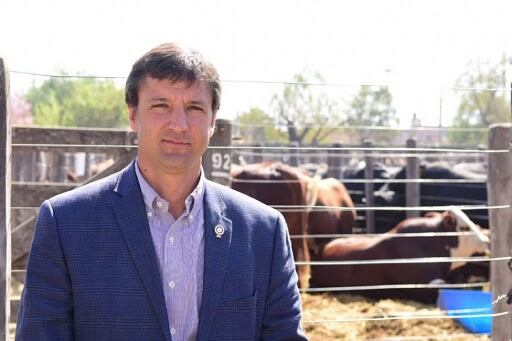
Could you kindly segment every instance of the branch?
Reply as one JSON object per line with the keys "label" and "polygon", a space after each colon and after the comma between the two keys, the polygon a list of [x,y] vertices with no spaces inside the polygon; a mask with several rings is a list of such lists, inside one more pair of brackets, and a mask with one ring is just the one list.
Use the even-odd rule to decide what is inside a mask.
{"label": "branch", "polygon": [[299,137],[300,141],[301,143],[305,137],[311,128],[312,127],[305,127]]}
{"label": "branch", "polygon": [[[320,142],[326,138],[333,133],[336,129],[337,128],[328,128],[330,129],[319,128],[316,134],[315,135],[314,139],[318,139],[318,142]],[[322,134],[320,133],[324,132],[324,134]]]}

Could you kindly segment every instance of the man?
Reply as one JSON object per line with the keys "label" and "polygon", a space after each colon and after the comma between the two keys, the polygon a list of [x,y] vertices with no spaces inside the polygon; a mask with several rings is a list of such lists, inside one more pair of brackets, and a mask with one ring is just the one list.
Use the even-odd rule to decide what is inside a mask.
{"label": "man", "polygon": [[17,340],[276,340],[305,340],[300,324],[300,301],[294,264],[285,220],[278,212],[248,197],[205,179],[201,166],[201,158],[213,133],[216,114],[219,108],[221,87],[217,71],[196,52],[173,44],[164,44],[151,50],[135,63],[126,83],[126,99],[131,127],[138,133],[138,158],[119,173],[45,201],[40,210],[29,260],[16,331]]}

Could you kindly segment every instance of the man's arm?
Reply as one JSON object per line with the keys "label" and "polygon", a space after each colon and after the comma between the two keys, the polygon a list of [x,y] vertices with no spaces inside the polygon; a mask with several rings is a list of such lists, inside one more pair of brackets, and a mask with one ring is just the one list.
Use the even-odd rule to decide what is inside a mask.
{"label": "man's arm", "polygon": [[57,225],[53,210],[46,200],[41,207],[36,224],[34,237],[29,257],[24,288],[19,309],[16,332],[16,341],[29,341],[38,340],[42,341],[73,340],[73,303],[71,291],[71,284],[67,267],[62,253],[61,244],[57,229]]}
{"label": "man's arm", "polygon": [[272,272],[269,285],[263,320],[263,327],[261,335],[261,340],[307,340],[303,332],[301,325],[301,305],[300,296],[297,285],[298,277],[296,273],[291,244],[289,238],[287,225],[282,215],[280,213],[276,225],[272,264]]}

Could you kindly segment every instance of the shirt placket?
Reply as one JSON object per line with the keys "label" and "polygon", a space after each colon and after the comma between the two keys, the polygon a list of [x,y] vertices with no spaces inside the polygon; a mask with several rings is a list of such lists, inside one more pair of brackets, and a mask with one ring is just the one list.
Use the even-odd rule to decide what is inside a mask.
{"label": "shirt placket", "polygon": [[183,328],[185,322],[184,320],[188,314],[188,307],[183,301],[183,297],[186,297],[186,293],[182,292],[187,290],[187,286],[183,283],[184,274],[181,272],[187,269],[183,264],[183,257],[182,250],[187,247],[183,237],[183,218],[181,218],[170,225],[170,227],[165,238],[166,242],[166,246],[164,250],[166,281],[168,296],[168,304],[170,315],[170,327],[171,335],[177,340],[184,340]]}

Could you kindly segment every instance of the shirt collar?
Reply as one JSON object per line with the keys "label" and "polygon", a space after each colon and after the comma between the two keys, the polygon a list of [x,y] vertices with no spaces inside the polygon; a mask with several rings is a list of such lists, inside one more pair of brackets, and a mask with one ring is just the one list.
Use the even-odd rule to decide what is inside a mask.
{"label": "shirt collar", "polygon": [[[139,168],[138,159],[137,160],[135,170],[136,174],[141,190],[144,202],[148,212],[152,212],[154,214],[162,214],[169,211],[169,202],[162,198],[146,180],[141,172]],[[195,216],[202,205],[205,187],[205,174],[201,165],[199,181],[197,185],[185,201],[185,215]]]}

